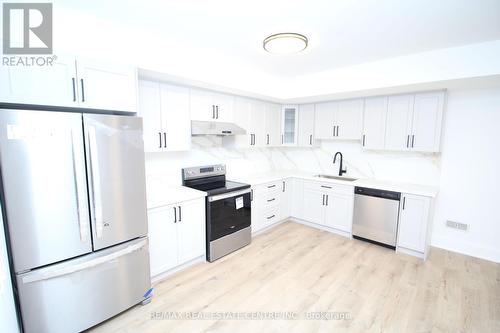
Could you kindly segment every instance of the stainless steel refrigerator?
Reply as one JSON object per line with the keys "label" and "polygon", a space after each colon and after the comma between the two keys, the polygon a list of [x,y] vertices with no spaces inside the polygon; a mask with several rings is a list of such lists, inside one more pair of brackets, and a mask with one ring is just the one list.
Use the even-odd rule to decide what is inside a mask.
{"label": "stainless steel refrigerator", "polygon": [[21,110],[0,110],[0,162],[4,211],[18,298],[25,332],[77,332],[97,324],[144,300],[150,287],[145,184],[145,168],[141,118],[124,116]]}

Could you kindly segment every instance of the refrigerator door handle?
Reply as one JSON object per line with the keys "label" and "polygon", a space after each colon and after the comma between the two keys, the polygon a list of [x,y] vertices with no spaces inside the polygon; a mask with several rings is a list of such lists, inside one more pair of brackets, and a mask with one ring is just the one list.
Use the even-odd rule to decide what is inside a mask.
{"label": "refrigerator door handle", "polygon": [[92,260],[61,268],[44,270],[43,272],[32,274],[30,274],[22,278],[23,283],[27,284],[44,280],[47,280],[74,273],[80,271],[92,268],[114,260],[118,258],[137,251],[147,245],[147,240],[145,239],[140,242],[126,247],[111,254],[96,258]]}
{"label": "refrigerator door handle", "polygon": [[89,142],[90,160],[91,178],[93,198],[94,218],[96,230],[96,234],[97,238],[102,238],[103,232],[103,222],[102,205],[101,190],[100,177],[98,155],[97,149],[97,145],[96,130],[94,126],[89,126]]}
{"label": "refrigerator door handle", "polygon": [[80,192],[83,187],[81,183],[82,176],[78,167],[82,162],[78,158],[77,153],[75,150],[75,142],[74,133],[75,132],[71,131],[71,143],[72,153],[73,173],[75,181],[75,185],[77,209],[78,221],[79,226],[80,238],[81,242],[86,243],[88,239],[88,234],[89,232],[88,227],[88,223],[86,219],[85,211],[86,207],[85,203],[82,203],[82,198],[85,195]]}

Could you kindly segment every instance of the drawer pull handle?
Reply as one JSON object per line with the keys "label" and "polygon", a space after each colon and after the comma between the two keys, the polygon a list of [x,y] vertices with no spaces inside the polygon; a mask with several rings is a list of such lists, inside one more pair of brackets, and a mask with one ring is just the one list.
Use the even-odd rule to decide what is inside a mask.
{"label": "drawer pull handle", "polygon": [[275,200],[275,198],[274,198],[267,200],[267,202],[271,202]]}
{"label": "drawer pull handle", "polygon": [[321,185],[322,188],[332,189],[332,187],[330,186]]}
{"label": "drawer pull handle", "polygon": [[267,186],[267,188],[272,188],[276,187],[275,183],[274,185]]}
{"label": "drawer pull handle", "polygon": [[274,213],[273,215],[272,215],[268,217],[267,218],[267,219],[271,219],[275,217]]}

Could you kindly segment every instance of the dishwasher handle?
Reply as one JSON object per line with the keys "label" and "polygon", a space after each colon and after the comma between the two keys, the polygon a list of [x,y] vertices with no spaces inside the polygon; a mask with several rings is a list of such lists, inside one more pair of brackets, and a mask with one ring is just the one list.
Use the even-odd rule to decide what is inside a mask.
{"label": "dishwasher handle", "polygon": [[358,195],[363,195],[375,197],[392,200],[400,201],[401,197],[401,193],[400,192],[396,192],[378,189],[361,187],[355,187],[355,194]]}

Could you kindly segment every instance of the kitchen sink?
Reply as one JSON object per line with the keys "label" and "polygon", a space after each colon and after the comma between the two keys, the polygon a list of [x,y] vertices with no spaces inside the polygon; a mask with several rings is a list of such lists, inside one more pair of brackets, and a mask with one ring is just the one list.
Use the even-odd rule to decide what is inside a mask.
{"label": "kitchen sink", "polygon": [[345,181],[349,181],[349,182],[357,180],[356,178],[345,177],[322,174],[320,174],[315,176],[315,177],[321,178],[332,179]]}

